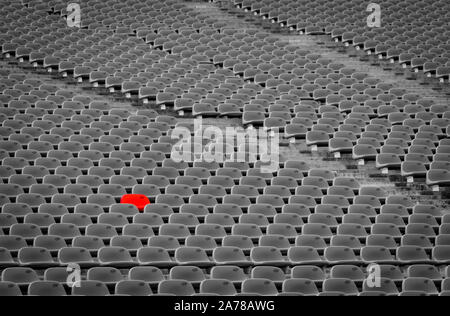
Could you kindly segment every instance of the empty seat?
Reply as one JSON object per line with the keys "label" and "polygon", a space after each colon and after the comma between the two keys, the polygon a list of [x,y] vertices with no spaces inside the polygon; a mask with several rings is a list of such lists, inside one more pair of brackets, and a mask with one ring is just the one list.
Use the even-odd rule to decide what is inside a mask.
{"label": "empty seat", "polygon": [[213,262],[211,262],[203,249],[194,247],[180,247],[175,252],[175,259],[179,264],[186,265],[193,265],[201,267],[206,266],[211,266]]}
{"label": "empty seat", "polygon": [[428,255],[426,254],[425,249],[415,246],[402,246],[397,249],[397,259],[401,261],[402,262],[406,262],[410,264],[413,263],[420,263],[427,262],[430,260]]}
{"label": "empty seat", "polygon": [[32,224],[22,223],[24,224],[15,224],[10,227],[10,235],[20,236],[24,238],[33,238],[42,235],[42,232],[38,225]]}
{"label": "empty seat", "polygon": [[226,265],[248,266],[251,264],[246,257],[241,249],[236,247],[229,247],[225,246],[223,247],[219,247],[214,250],[213,254],[213,258],[216,264]]}
{"label": "empty seat", "polygon": [[28,289],[28,295],[33,296],[65,296],[67,295],[66,291],[61,283],[53,281],[38,281],[31,283]]}
{"label": "empty seat", "polygon": [[21,265],[25,265],[39,267],[48,267],[56,264],[53,259],[50,253],[47,249],[43,248],[33,247],[27,247],[19,250],[18,256],[18,260]]}
{"label": "empty seat", "polygon": [[280,250],[276,248],[272,247],[265,247],[264,246],[260,247],[252,248],[250,256],[252,261],[256,264],[260,265],[279,266],[283,266],[289,264],[286,260],[282,255]]}
{"label": "empty seat", "polygon": [[393,280],[386,278],[382,277],[380,281],[380,287],[374,287],[372,282],[368,282],[370,281],[368,279],[364,280],[363,285],[363,291],[366,292],[380,292],[384,293],[388,295],[398,295],[399,292],[397,287]]}
{"label": "empty seat", "polygon": [[196,293],[193,287],[190,283],[186,281],[176,280],[167,280],[169,281],[164,281],[159,284],[158,291],[159,294],[172,294],[178,296],[191,296]]}
{"label": "empty seat", "polygon": [[170,271],[170,273],[169,278],[173,280],[184,280],[190,282],[199,283],[205,280],[206,278],[203,271],[199,268],[195,266],[182,266],[178,267],[173,267]]}
{"label": "empty seat", "polygon": [[372,263],[373,262],[382,263],[386,263],[395,262],[394,258],[391,254],[389,250],[389,249],[386,248],[381,246],[366,246],[361,249],[361,259],[366,262]]}
{"label": "empty seat", "polygon": [[123,277],[121,273],[118,269],[114,268],[95,267],[90,269],[89,269],[87,273],[87,280],[92,281],[97,281],[102,282],[108,284],[115,284],[123,280]]}
{"label": "empty seat", "polygon": [[216,294],[222,296],[233,296],[237,294],[236,288],[235,287],[232,282],[228,280],[215,278],[216,279],[209,280],[205,280],[201,283],[200,288],[200,294]]}
{"label": "empty seat", "polygon": [[142,265],[147,265],[159,267],[171,267],[176,265],[176,263],[172,261],[166,249],[157,247],[150,246],[148,247],[140,248],[137,253],[136,257],[138,262]]}
{"label": "empty seat", "polygon": [[440,272],[438,268],[432,265],[429,265],[423,264],[421,265],[413,265],[409,267],[408,267],[407,271],[408,277],[415,277],[428,278],[428,279],[441,281],[442,277]]}
{"label": "empty seat", "polygon": [[103,282],[93,281],[81,281],[79,287],[73,287],[72,290],[72,295],[81,296],[106,296],[110,295],[110,292],[107,287]]}
{"label": "empty seat", "polygon": [[33,269],[27,268],[15,267],[17,268],[6,268],[2,273],[2,277],[1,277],[3,282],[10,282],[15,283],[19,285],[28,285],[36,281],[39,281],[39,278],[37,274]]}
{"label": "empty seat", "polygon": [[366,277],[364,272],[358,266],[350,265],[337,265],[339,266],[334,266],[331,270],[331,274],[329,275],[333,278],[350,279],[354,281],[363,281]]}
{"label": "empty seat", "polygon": [[446,245],[440,245],[442,246],[437,246],[433,248],[432,257],[435,261],[444,263],[448,264],[449,261],[450,263],[450,246]]}
{"label": "empty seat", "polygon": [[79,247],[75,247],[67,248],[67,247],[59,250],[58,255],[59,262],[62,264],[76,263],[80,265],[81,266],[87,266],[85,267],[93,266],[94,264],[93,258],[87,249]]}

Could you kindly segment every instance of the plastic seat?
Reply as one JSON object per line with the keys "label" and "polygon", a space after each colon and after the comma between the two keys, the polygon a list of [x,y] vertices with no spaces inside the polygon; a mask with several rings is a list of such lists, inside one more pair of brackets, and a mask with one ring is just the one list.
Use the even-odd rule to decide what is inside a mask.
{"label": "plastic seat", "polygon": [[282,282],[286,280],[286,276],[284,272],[281,268],[279,268],[272,266],[259,266],[252,269],[251,276],[254,279],[263,278],[268,279],[274,282]]}
{"label": "plastic seat", "polygon": [[131,266],[136,265],[133,260],[128,250],[124,248],[120,247],[105,247],[100,249],[99,248],[98,257],[99,263],[103,265],[110,266],[112,265],[118,267],[127,267]]}
{"label": "plastic seat", "polygon": [[193,283],[191,282],[199,283],[205,280],[206,279],[204,274],[202,270],[195,266],[185,266],[181,267],[175,267],[171,269],[169,278],[173,280],[183,280]]}
{"label": "plastic seat", "polygon": [[32,224],[23,223],[21,224],[15,224],[10,227],[10,235],[20,236],[24,238],[33,238],[42,235],[42,232],[39,226]]}
{"label": "plastic seat", "polygon": [[173,251],[180,247],[180,243],[179,243],[178,239],[175,238],[170,236],[154,236],[149,238],[148,242],[148,246],[155,247],[160,247],[168,250]]}
{"label": "plastic seat", "polygon": [[441,246],[436,246],[433,248],[432,255],[433,260],[440,263],[447,264],[450,260],[450,246],[446,245],[439,245]]}
{"label": "plastic seat", "polygon": [[73,238],[81,235],[80,231],[78,227],[72,224],[64,223],[59,223],[57,224],[53,224],[48,227],[48,234],[51,235],[55,236],[59,236],[66,239],[71,239]]}
{"label": "plastic seat", "polygon": [[225,246],[223,247],[219,247],[214,250],[213,254],[213,258],[216,264],[225,265],[229,265],[244,266],[242,267],[249,266],[251,263],[247,259],[241,249],[236,247],[229,247]]}
{"label": "plastic seat", "polygon": [[338,263],[336,262],[343,263],[351,263],[358,262],[358,261],[352,249],[348,247],[338,246],[331,246],[325,249],[325,251],[324,256],[327,261],[333,263]]}
{"label": "plastic seat", "polygon": [[157,284],[162,281],[166,279],[165,278],[161,270],[155,267],[135,267],[131,269],[130,268],[128,275],[129,280],[134,281],[139,281],[151,284]]}
{"label": "plastic seat", "polygon": [[97,237],[106,239],[117,236],[117,232],[114,228],[113,226],[105,224],[93,224],[88,226],[87,226],[85,235],[88,236]]}
{"label": "plastic seat", "polygon": [[166,204],[160,203],[156,203],[154,204],[150,204],[145,207],[144,212],[145,213],[154,213],[159,215],[163,217],[169,217],[172,213],[173,215],[173,211],[172,207]]}
{"label": "plastic seat", "polygon": [[378,246],[387,248],[392,249],[396,249],[398,245],[397,244],[394,237],[389,235],[381,235],[373,234],[368,236],[366,242],[367,246]]}
{"label": "plastic seat", "polygon": [[[99,194],[103,195],[102,200],[106,201],[106,200],[111,198],[106,198],[106,196],[115,197],[121,197],[125,196],[127,192],[125,188],[121,185],[109,184],[104,184],[99,186],[98,190],[98,194]],[[92,199],[96,199],[91,193],[90,195],[92,201]],[[101,204],[99,203],[94,203],[97,204]],[[116,203],[111,203],[114,204]]]}
{"label": "plastic seat", "polygon": [[[51,225],[55,223],[55,221],[53,217],[48,214],[45,214],[40,213],[36,214],[29,214],[25,216],[24,220],[24,224],[33,225],[37,226],[42,229],[42,228],[46,228]],[[32,231],[33,227],[31,226],[28,227],[24,226],[20,228],[19,229],[17,224],[14,228],[17,229],[17,233],[24,234],[32,234]]]}
{"label": "plastic seat", "polygon": [[115,213],[123,215],[129,217],[131,217],[139,213],[139,211],[143,211],[145,209],[143,208],[139,209],[137,205],[132,204],[122,203],[123,204],[119,204],[111,205],[110,209],[110,213]]}
{"label": "plastic seat", "polygon": [[359,238],[368,236],[367,235],[367,233],[363,226],[358,224],[351,224],[347,223],[347,224],[340,224],[337,230],[338,235],[347,235],[354,236]]}
{"label": "plastic seat", "polygon": [[92,221],[90,217],[86,214],[78,213],[78,209],[76,209],[76,213],[74,213],[68,214],[70,213],[64,214],[61,218],[61,223],[66,224],[71,224],[80,229],[83,228],[87,227],[88,225],[92,224]]}
{"label": "plastic seat", "polygon": [[22,188],[18,185],[10,184],[0,184],[0,194],[4,195],[8,197],[14,197],[20,194],[23,194],[24,192]]}
{"label": "plastic seat", "polygon": [[379,246],[366,246],[361,249],[361,258],[363,261],[373,263],[371,262],[382,263],[388,263],[395,262],[395,261],[389,250],[387,248]]}
{"label": "plastic seat", "polygon": [[324,237],[330,237],[333,235],[329,227],[326,225],[318,223],[308,223],[303,226],[302,233],[305,235],[314,235]]}
{"label": "plastic seat", "polygon": [[252,261],[256,264],[260,265],[279,266],[284,266],[289,264],[283,257],[280,250],[276,248],[272,247],[256,247],[251,250],[250,256]]}
{"label": "plastic seat", "polygon": [[399,293],[398,289],[393,280],[386,278],[381,277],[380,283],[381,287],[375,287],[371,286],[371,285],[367,279],[363,281],[363,291],[366,292],[379,292],[384,293],[387,295],[398,295]]}
{"label": "plastic seat", "polygon": [[89,267],[95,265],[92,257],[88,250],[86,248],[78,247],[72,247],[70,248],[63,248],[59,250],[58,255],[58,259],[61,264],[77,263],[81,266],[85,267]]}
{"label": "plastic seat", "polygon": [[363,271],[358,266],[350,265],[340,265],[332,267],[330,276],[332,278],[345,279],[349,279],[358,282],[364,281],[366,277]]}
{"label": "plastic seat", "polygon": [[222,296],[235,296],[237,293],[236,289],[232,282],[228,281],[229,280],[219,279],[216,278],[212,280],[205,280],[201,283],[200,288],[200,294],[216,294]]}
{"label": "plastic seat", "polygon": [[186,265],[193,265],[201,267],[211,266],[212,264],[208,258],[204,250],[200,248],[192,247],[184,247],[178,248],[175,252],[175,259],[179,264]]}
{"label": "plastic seat", "polygon": [[267,228],[267,234],[285,236],[283,237],[291,238],[295,238],[298,234],[294,227],[290,224],[281,224],[273,223],[275,224],[270,224]]}
{"label": "plastic seat", "polygon": [[86,200],[88,204],[96,204],[103,207],[109,207],[114,204],[116,204],[116,201],[113,196],[112,196],[108,194],[91,194],[93,195],[89,195]]}
{"label": "plastic seat", "polygon": [[435,267],[436,266],[423,264],[424,265],[415,265],[408,267],[407,272],[408,277],[412,277],[427,278],[432,280],[441,281],[442,277],[440,271]]}
{"label": "plastic seat", "polygon": [[298,264],[305,265],[303,264],[310,265],[320,265],[324,263],[324,262],[317,252],[318,251],[314,248],[305,246],[299,246],[297,247],[293,247],[289,249],[288,253],[288,257],[291,262],[297,265]]}
{"label": "plastic seat", "polygon": [[404,291],[402,292],[417,291],[423,292],[429,295],[435,295],[439,294],[439,293],[433,281],[427,278],[421,277],[409,277],[403,281],[402,289]]}
{"label": "plastic seat", "polygon": [[17,218],[23,217],[33,212],[32,208],[27,204],[22,203],[18,203],[10,204],[12,203],[2,204],[2,213],[11,215]]}
{"label": "plastic seat", "polygon": [[154,294],[153,293],[149,285],[145,283],[140,281],[124,280],[125,281],[121,281],[116,285],[115,290],[115,294],[118,295],[143,296],[148,296],[152,294]]}
{"label": "plastic seat", "polygon": [[87,271],[87,280],[90,281],[97,281],[102,282],[106,284],[115,284],[123,280],[123,277],[121,273],[118,269],[114,268],[96,267],[92,268]]}
{"label": "plastic seat", "polygon": [[1,241],[1,245],[7,247],[5,248],[0,248],[0,266],[4,268],[4,267],[15,266],[17,265],[13,259],[12,255],[11,255],[10,251],[20,251],[20,250],[25,248],[26,247],[26,241],[17,236],[13,236],[11,235],[9,236],[0,236],[1,237],[2,237]]}
{"label": "plastic seat", "polygon": [[12,167],[8,166],[2,166],[4,165],[0,166],[0,177],[3,178],[8,178],[16,174],[15,170]]}
{"label": "plastic seat", "polygon": [[193,192],[192,188],[186,185],[170,185],[166,187],[166,194],[175,194],[184,197],[189,198],[192,194],[193,196]]}
{"label": "plastic seat", "polygon": [[406,207],[402,205],[396,204],[386,204],[381,207],[380,212],[383,216],[383,214],[387,214],[396,215],[402,217],[406,217],[410,214],[409,213]]}
{"label": "plastic seat", "polygon": [[343,216],[344,213],[341,206],[334,204],[320,204],[322,205],[317,205],[315,208],[315,214],[325,214],[335,216]]}
{"label": "plastic seat", "polygon": [[246,236],[250,238],[258,238],[262,236],[262,232],[260,228],[256,225],[252,224],[235,224],[232,229],[232,233],[233,235]]}
{"label": "plastic seat", "polygon": [[450,180],[449,172],[446,170],[442,170],[434,169],[427,172],[427,185],[440,186],[440,185],[444,186],[448,184]]}
{"label": "plastic seat", "polygon": [[180,213],[183,214],[190,214],[194,215],[198,217],[202,217],[208,215],[209,213],[207,206],[200,204],[185,204],[180,207]]}
{"label": "plastic seat", "polygon": [[156,201],[157,204],[165,204],[172,207],[179,207],[184,204],[184,201],[182,197],[178,195],[170,194],[164,194],[166,195],[161,195],[157,196]]}
{"label": "plastic seat", "polygon": [[323,287],[324,291],[331,292],[341,292],[346,294],[347,295],[358,295],[359,291],[355,284],[353,280],[344,278],[332,278],[324,281]]}
{"label": "plastic seat", "polygon": [[39,281],[39,278],[37,274],[33,269],[27,268],[16,267],[14,268],[6,268],[2,273],[2,277],[1,277],[3,282],[11,282],[17,284],[21,286],[28,285],[36,281]]}
{"label": "plastic seat", "polygon": [[255,187],[249,186],[240,185],[238,186],[233,186],[231,190],[231,194],[236,195],[241,195],[245,196],[249,198],[255,198],[259,196],[259,193]]}
{"label": "plastic seat", "polygon": [[[195,194],[197,195],[192,195],[189,199],[189,204],[198,204],[203,205],[209,208],[213,208],[214,206],[218,204],[217,198],[212,195],[206,194]],[[224,201],[225,203],[225,198]]]}
{"label": "plastic seat", "polygon": [[2,214],[4,213],[0,214],[0,228],[8,228],[13,225],[18,223],[16,217],[10,214]]}

